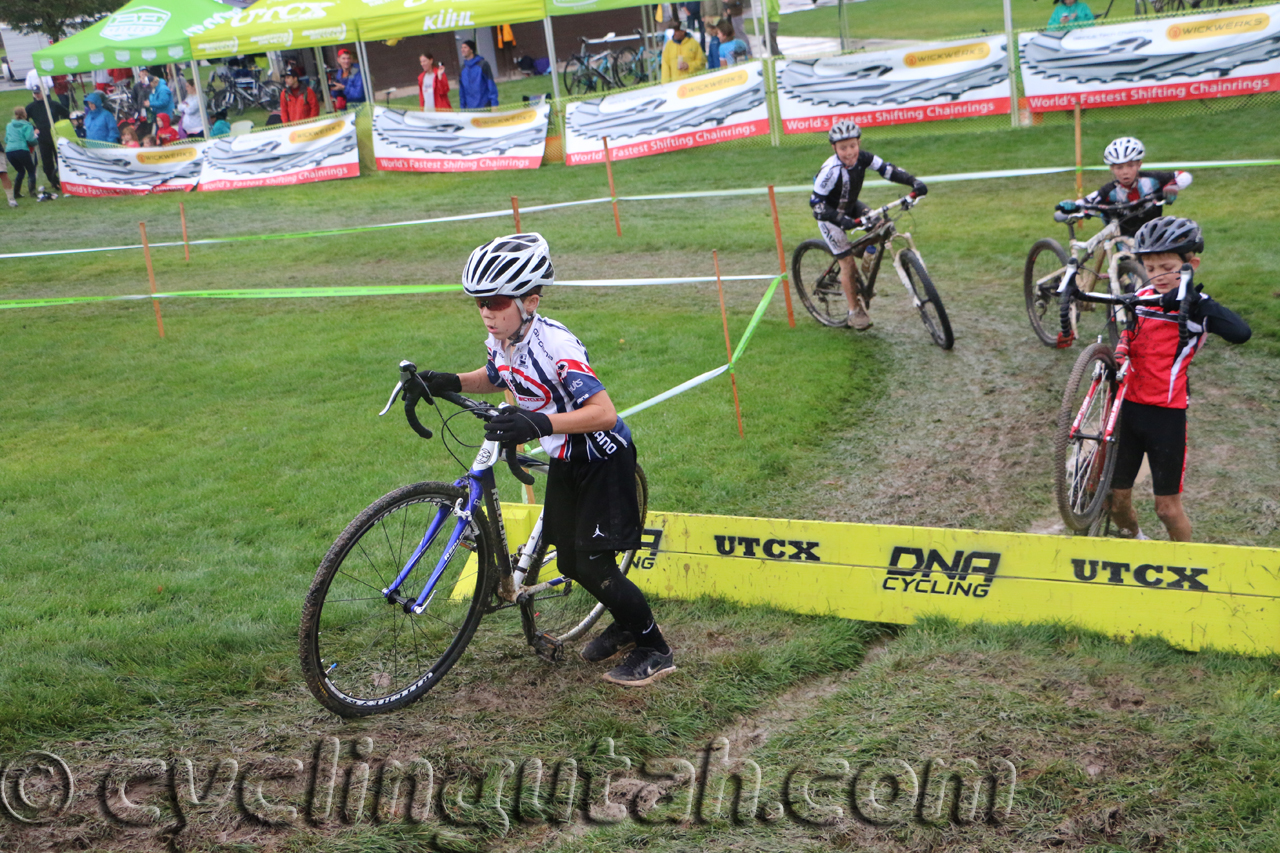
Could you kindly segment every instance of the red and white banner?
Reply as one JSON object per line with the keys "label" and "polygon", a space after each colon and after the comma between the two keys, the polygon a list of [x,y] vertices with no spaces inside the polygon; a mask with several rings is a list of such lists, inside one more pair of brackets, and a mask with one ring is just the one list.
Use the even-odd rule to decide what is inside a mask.
{"label": "red and white banner", "polygon": [[761,62],[754,62],[662,85],[571,103],[566,108],[565,163],[571,165],[603,162],[606,138],[611,159],[629,159],[766,134],[770,129]]}
{"label": "red and white banner", "polygon": [[1008,114],[1010,106],[1007,41],[1003,35],[988,38],[920,45],[911,48],[845,55],[812,60],[778,61],[776,68],[780,110],[785,134],[825,132],[835,120],[849,118],[866,127]]}
{"label": "red and white banner", "polygon": [[158,192],[194,190],[202,172],[203,152],[209,143],[177,144],[160,148],[88,147],[60,137],[57,141],[60,181],[65,193],[80,196],[134,195]]}
{"label": "red and white banner", "polygon": [[238,136],[218,139],[208,143],[204,151],[204,165],[199,184],[199,191],[209,191],[266,186],[284,186],[359,176],[359,162],[354,111],[341,115]]}
{"label": "red and white banner", "polygon": [[1034,112],[1068,110],[1077,105],[1093,108],[1244,95],[1280,91],[1280,5],[1247,9],[1233,8],[1231,12],[1081,28],[1062,33],[1030,33],[1019,35],[1023,87],[1029,108]]}
{"label": "red and white banner", "polygon": [[545,104],[518,110],[488,113],[454,112],[423,112],[374,107],[373,136],[376,165],[379,170],[430,172],[484,171],[539,168],[544,154],[550,107]]}

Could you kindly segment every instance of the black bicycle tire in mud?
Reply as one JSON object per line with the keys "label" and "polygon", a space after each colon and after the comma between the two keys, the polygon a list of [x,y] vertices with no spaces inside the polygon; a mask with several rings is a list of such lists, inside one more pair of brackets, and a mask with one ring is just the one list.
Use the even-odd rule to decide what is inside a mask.
{"label": "black bicycle tire in mud", "polygon": [[[1058,417],[1054,446],[1054,472],[1055,493],[1060,513],[1067,528],[1075,533],[1086,533],[1095,523],[1104,509],[1117,459],[1115,437],[1118,433],[1118,421],[1111,441],[1103,442],[1102,436],[1119,388],[1116,364],[1111,348],[1104,343],[1093,343],[1084,350],[1077,360],[1068,379]],[[1098,390],[1087,409],[1082,412],[1084,398],[1092,384],[1095,367],[1100,364],[1105,369]],[[1080,414],[1080,429],[1072,430]]]}
{"label": "black bicycle tire in mud", "polygon": [[390,602],[384,594],[412,554],[441,507],[447,511],[442,526],[399,592],[412,603],[436,567],[457,520],[453,509],[465,503],[467,492],[451,484],[423,482],[399,488],[372,503],[349,524],[323,558],[305,599],[299,635],[301,664],[309,689],[324,707],[346,718],[390,712],[412,703],[433,687],[461,657],[490,601],[496,577],[490,524],[479,506],[474,510],[468,530],[451,556],[421,615],[407,611],[408,604]]}
{"label": "black bicycle tire in mud", "polygon": [[[830,327],[843,328],[848,326],[849,305],[839,282],[839,268],[830,249],[824,240],[812,239],[804,241],[794,250],[792,260],[792,281],[798,297],[807,310],[819,323]],[[861,279],[855,267],[855,288],[859,287]]]}
{"label": "black bicycle tire in mud", "polygon": [[[574,642],[588,632],[604,613],[604,607],[588,592],[572,581],[567,582],[537,594],[521,606],[522,619],[526,621],[526,630],[532,630],[532,634],[547,634],[558,643]],[[554,557],[554,551],[548,556],[545,540],[531,564],[533,568],[523,582],[525,586],[532,586],[539,582],[539,576]],[[647,517],[648,485],[643,469],[637,464],[636,469],[641,531]],[[618,553],[618,568],[625,577],[633,566],[639,549],[630,549]]]}
{"label": "black bicycle tire in mud", "polygon": [[954,344],[954,335],[946,312],[936,288],[915,251],[908,249],[901,252],[900,259],[917,301],[921,319],[935,344],[945,350],[951,349]]}
{"label": "black bicycle tire in mud", "polygon": [[[1058,303],[1056,292],[1068,261],[1067,253],[1057,241],[1051,238],[1045,238],[1036,242],[1029,253],[1024,267],[1024,296],[1028,315],[1033,331],[1045,346],[1056,347],[1059,324],[1057,311]],[[1047,313],[1051,319],[1050,328],[1045,327],[1044,318]],[[1053,262],[1046,264],[1042,262],[1041,258],[1048,258]]]}

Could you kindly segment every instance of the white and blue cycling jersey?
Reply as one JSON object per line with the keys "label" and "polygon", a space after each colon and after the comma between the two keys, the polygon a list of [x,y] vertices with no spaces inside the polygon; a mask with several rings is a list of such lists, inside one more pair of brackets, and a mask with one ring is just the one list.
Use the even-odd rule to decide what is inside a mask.
{"label": "white and blue cycling jersey", "polygon": [[[527,334],[513,349],[509,364],[501,342],[490,334],[486,341],[488,356],[486,370],[489,381],[496,386],[510,389],[518,406],[525,410],[553,414],[578,410],[588,398],[606,389],[591,368],[585,347],[564,325],[536,313]],[[629,429],[620,416],[612,429],[587,434],[555,435],[541,437],[541,445],[551,459],[586,460],[604,459],[629,446],[632,441]]]}

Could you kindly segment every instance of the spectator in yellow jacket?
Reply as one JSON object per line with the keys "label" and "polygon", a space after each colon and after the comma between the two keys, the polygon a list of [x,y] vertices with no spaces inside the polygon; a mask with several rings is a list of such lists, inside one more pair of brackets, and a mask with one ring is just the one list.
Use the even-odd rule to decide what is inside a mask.
{"label": "spectator in yellow jacket", "polygon": [[706,56],[696,40],[689,39],[677,16],[672,22],[673,28],[672,36],[663,47],[661,79],[663,83],[686,78],[706,68]]}

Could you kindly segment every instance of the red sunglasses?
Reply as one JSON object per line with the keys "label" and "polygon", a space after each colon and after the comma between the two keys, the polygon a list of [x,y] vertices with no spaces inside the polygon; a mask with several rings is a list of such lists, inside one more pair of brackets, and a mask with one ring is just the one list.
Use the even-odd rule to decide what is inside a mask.
{"label": "red sunglasses", "polygon": [[475,297],[478,308],[496,311],[502,311],[507,309],[513,303],[513,298],[509,296],[502,296],[479,297]]}

